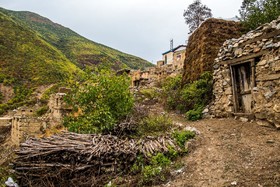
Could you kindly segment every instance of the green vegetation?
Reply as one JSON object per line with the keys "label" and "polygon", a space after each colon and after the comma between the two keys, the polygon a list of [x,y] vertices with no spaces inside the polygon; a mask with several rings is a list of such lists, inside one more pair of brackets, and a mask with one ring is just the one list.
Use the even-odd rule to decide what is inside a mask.
{"label": "green vegetation", "polygon": [[72,63],[58,50],[46,42],[31,30],[18,22],[14,21],[8,16],[0,12],[0,22],[1,20],[0,37],[1,42],[0,45],[1,52],[0,59],[1,64],[0,67],[0,71],[2,82],[7,85],[26,85],[34,87],[39,85],[55,83],[69,80],[74,75],[82,72]]}
{"label": "green vegetation", "polygon": [[82,68],[86,65],[106,64],[111,66],[116,69],[127,67],[134,69],[138,69],[152,66],[154,65],[142,59],[116,50],[106,46],[89,40],[83,37],[71,30],[58,24],[54,23],[50,20],[41,16],[31,12],[17,11],[11,11],[3,9],[0,9],[0,11],[4,12],[9,15],[12,16],[14,20],[19,20],[21,21],[30,28],[40,34],[43,39],[62,52],[69,60],[77,65]]}
{"label": "green vegetation", "polygon": [[36,111],[36,115],[38,116],[42,116],[42,115],[46,114],[49,109],[49,107],[47,106],[43,106],[41,107]]}
{"label": "green vegetation", "polygon": [[178,159],[180,155],[187,153],[187,151],[185,148],[185,143],[189,140],[195,137],[195,133],[190,131],[176,131],[173,133],[173,137],[181,148],[183,152],[178,152],[172,148],[171,149],[170,147],[168,152],[164,154],[162,153],[158,153],[154,155],[149,158],[145,158],[141,155],[138,155],[137,159],[131,169],[131,172],[135,174],[139,174],[138,177],[138,185],[142,186],[143,185],[147,185],[158,184],[167,180],[170,175],[170,171],[173,169],[178,169],[182,167],[183,166],[182,164]]}
{"label": "green vegetation", "polygon": [[64,124],[67,126],[70,131],[81,133],[86,133],[107,132],[111,130],[117,122],[123,119],[132,111],[133,103],[133,97],[129,89],[130,81],[127,75],[118,76],[114,73],[108,70],[98,70],[93,73],[89,73],[85,78],[84,82],[79,84],[72,87],[72,93],[68,94],[66,100],[70,106],[72,106],[74,110],[74,113],[78,113],[78,115],[66,117]]}
{"label": "green vegetation", "polygon": [[245,30],[245,32],[255,29],[262,24],[271,22],[273,20],[277,19],[280,15],[280,1],[278,0],[243,0],[242,5],[239,11],[240,15],[239,17],[238,17],[242,24]]}
{"label": "green vegetation", "polygon": [[165,133],[172,128],[172,121],[168,116],[164,115],[150,115],[141,121],[140,121],[137,127],[137,133],[139,136],[156,135],[164,134]]}
{"label": "green vegetation", "polygon": [[11,178],[15,179],[14,174],[12,174],[10,170],[12,169],[6,166],[1,166],[0,169],[0,187],[6,187],[5,182],[7,181],[8,177],[13,177]]}
{"label": "green vegetation", "polygon": [[[28,93],[24,92],[21,97],[17,92],[15,98],[13,98],[7,103],[0,103],[0,114],[4,113],[9,109],[13,109],[19,106],[33,103],[32,98],[32,93],[38,86],[55,84],[56,85],[67,85],[70,83],[78,81],[82,77],[84,73],[81,69],[87,69],[84,67],[96,67],[96,65],[103,66],[105,65],[115,69],[126,67],[138,69],[153,65],[146,61],[137,57],[123,53],[105,46],[91,41],[81,36],[69,29],[64,27],[36,14],[29,12],[22,12],[12,11],[0,8],[0,20],[1,24],[0,31],[0,83],[10,86],[16,89],[23,87],[31,92]],[[41,102],[46,102],[52,90],[42,96]],[[104,115],[107,112],[103,111]]]}
{"label": "green vegetation", "polygon": [[173,133],[173,137],[176,141],[179,146],[184,149],[185,147],[185,142],[189,140],[189,139],[193,139],[195,136],[195,132],[191,131],[176,131]]}
{"label": "green vegetation", "polygon": [[210,72],[206,72],[201,75],[199,79],[191,83],[185,85],[181,88],[181,76],[174,77],[172,78],[168,78],[164,81],[162,85],[163,91],[163,95],[162,99],[165,106],[169,109],[173,110],[177,110],[183,113],[186,113],[186,117],[190,120],[196,120],[201,119],[202,115],[202,111],[205,106],[211,101],[212,97],[212,76]]}

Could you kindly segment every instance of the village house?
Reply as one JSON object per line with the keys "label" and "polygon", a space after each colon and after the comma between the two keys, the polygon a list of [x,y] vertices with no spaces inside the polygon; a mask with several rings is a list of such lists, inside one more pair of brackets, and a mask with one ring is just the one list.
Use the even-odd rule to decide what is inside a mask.
{"label": "village house", "polygon": [[210,108],[210,112],[217,117],[238,116],[244,120],[257,119],[257,123],[264,125],[273,124],[280,128],[280,16],[278,19],[262,26],[253,31],[250,32],[237,39],[231,39],[226,41],[220,49],[218,56],[215,60],[214,66],[213,79],[214,83],[213,88],[213,92],[215,97],[214,102]]}
{"label": "village house", "polygon": [[168,51],[162,54],[162,60],[157,62],[157,66],[161,67],[160,66],[172,64],[173,68],[176,69],[182,69],[183,67],[184,61],[185,59],[186,45],[180,45],[175,48],[174,49],[171,45],[171,49]]}
{"label": "village house", "polygon": [[182,73],[182,71],[184,64],[185,59],[186,45],[180,45],[175,48],[173,48],[172,40],[171,42],[171,46],[170,50],[162,54],[162,60],[158,61],[156,66],[154,67],[147,68],[147,69],[143,71],[138,70],[130,72],[132,79],[132,86],[137,87],[143,85],[148,85],[153,86],[156,82],[161,80],[167,77],[168,76],[175,76]]}

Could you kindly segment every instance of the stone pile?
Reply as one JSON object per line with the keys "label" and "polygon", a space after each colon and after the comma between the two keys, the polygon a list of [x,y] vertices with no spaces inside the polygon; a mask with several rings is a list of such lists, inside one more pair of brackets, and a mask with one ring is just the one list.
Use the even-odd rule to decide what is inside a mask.
{"label": "stone pile", "polygon": [[220,49],[217,57],[214,63],[213,82],[214,80],[213,91],[215,98],[213,103],[210,108],[210,113],[217,117],[225,117],[233,115],[236,111],[234,111],[234,105],[233,82],[230,68],[235,65],[247,62],[252,62],[251,69],[252,78],[251,83],[252,105],[252,116],[257,119],[259,124],[265,124],[270,123],[280,126],[280,47],[280,16],[278,19],[263,25],[237,39],[232,39],[225,41],[223,45]]}

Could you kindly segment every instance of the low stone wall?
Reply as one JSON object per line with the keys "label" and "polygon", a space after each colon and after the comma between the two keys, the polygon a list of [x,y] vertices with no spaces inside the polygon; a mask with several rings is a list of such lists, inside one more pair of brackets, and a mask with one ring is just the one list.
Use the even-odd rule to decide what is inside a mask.
{"label": "low stone wall", "polygon": [[[248,113],[258,120],[259,123],[266,123],[265,120],[278,126],[280,125],[280,42],[280,16],[278,19],[268,24],[266,24],[244,35],[240,38],[236,39],[227,40],[220,49],[218,56],[215,60],[214,66],[213,79],[214,80],[213,91],[215,99],[210,108],[210,113],[217,117],[223,117],[233,115],[241,111],[241,105],[244,105],[243,112],[244,114]],[[242,96],[238,97],[239,92]]]}
{"label": "low stone wall", "polygon": [[11,138],[13,143],[17,145],[18,145],[29,137],[35,136],[41,134],[43,129],[46,124],[45,120],[38,118],[34,117],[20,116],[15,116],[12,121],[12,125]]}

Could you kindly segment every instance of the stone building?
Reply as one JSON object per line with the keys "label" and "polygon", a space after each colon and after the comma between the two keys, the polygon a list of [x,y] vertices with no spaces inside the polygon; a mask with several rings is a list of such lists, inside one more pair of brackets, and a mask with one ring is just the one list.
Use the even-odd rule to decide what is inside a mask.
{"label": "stone building", "polygon": [[56,125],[60,124],[64,116],[71,108],[67,107],[64,102],[63,98],[69,91],[69,89],[63,87],[59,89],[59,93],[53,94],[50,97],[48,105],[49,111],[45,115],[41,117],[36,117],[32,108],[22,107],[17,110],[16,111],[11,118],[4,118],[0,119],[0,122],[4,124],[5,123],[11,122],[11,136],[12,142],[16,145],[18,145],[29,137],[37,136],[43,133],[45,129],[52,127]]}
{"label": "stone building", "polygon": [[184,61],[185,59],[186,45],[180,45],[175,48],[172,48],[168,51],[162,54],[162,60],[157,62],[157,65],[158,67],[170,64],[172,64],[173,68],[176,69],[182,69],[183,67]]}
{"label": "stone building", "polygon": [[136,87],[145,85],[146,86],[153,86],[159,81],[167,77],[168,76],[175,76],[182,73],[183,66],[185,58],[186,46],[184,45],[180,45],[175,48],[171,47],[172,48],[168,51],[162,54],[162,58],[164,59],[157,62],[157,66],[148,68],[146,70],[142,71],[138,70],[129,72],[132,79],[132,86]]}
{"label": "stone building", "polygon": [[231,39],[226,41],[220,49],[218,56],[215,60],[213,79],[214,81],[213,90],[215,97],[214,103],[210,108],[210,112],[217,117],[236,116],[243,116],[249,118],[256,118],[258,123],[263,124],[270,122],[280,128],[280,16],[278,19],[268,24],[261,26],[255,30],[248,33],[237,39]]}

